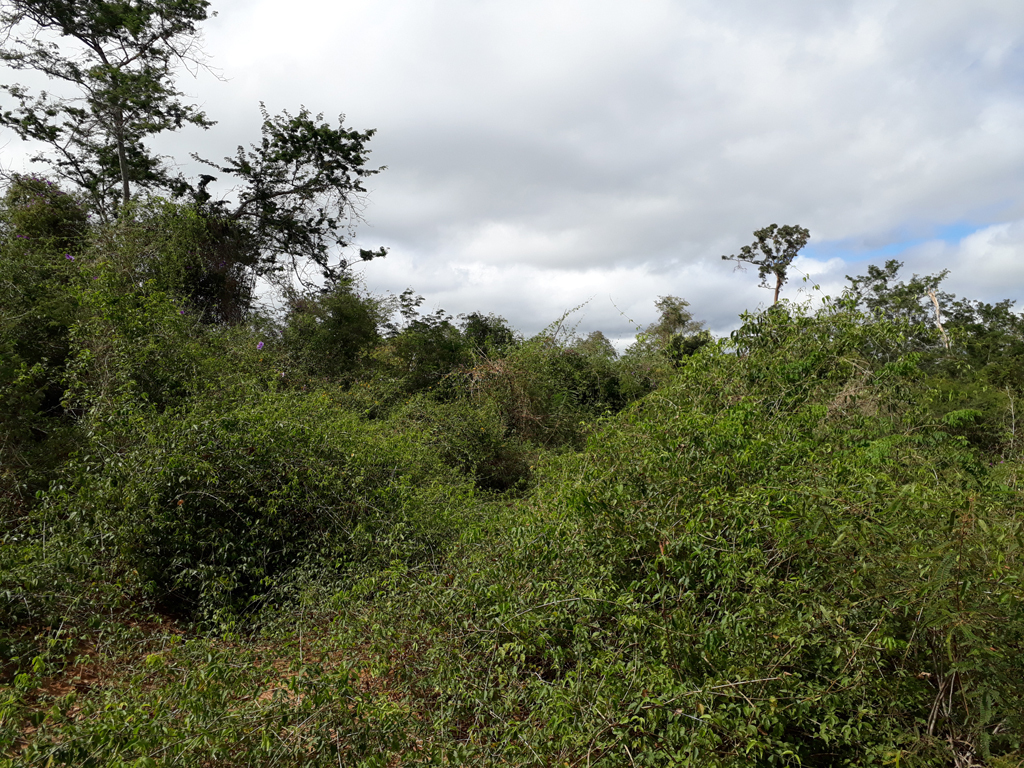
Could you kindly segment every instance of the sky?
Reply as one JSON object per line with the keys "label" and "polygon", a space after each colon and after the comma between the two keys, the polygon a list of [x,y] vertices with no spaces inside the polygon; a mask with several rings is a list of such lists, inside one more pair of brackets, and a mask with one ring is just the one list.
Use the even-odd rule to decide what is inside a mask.
{"label": "sky", "polygon": [[[430,310],[495,312],[526,334],[535,333],[575,308],[569,321],[581,335],[598,329],[621,344],[655,318],[658,296],[680,295],[716,334],[735,328],[740,312],[767,307],[773,293],[760,287],[755,268],[740,272],[721,258],[752,242],[754,230],[773,223],[806,226],[812,240],[795,262],[783,298],[815,301],[842,291],[846,278],[893,258],[905,262],[905,276],[950,270],[944,288],[969,299],[1024,299],[1024,4],[1017,0],[636,0],[330,0],[212,0],[217,16],[203,25],[209,62],[221,75],[181,73],[178,85],[219,124],[207,132],[192,128],[160,139],[159,149],[181,159],[193,151],[217,159],[259,138],[260,102],[272,113],[304,107],[359,130],[374,128],[371,162],[388,168],[372,178],[355,247],[388,247],[389,255],[358,268],[368,291],[384,293],[415,289]],[[18,163],[18,139],[0,134],[5,168]]]}

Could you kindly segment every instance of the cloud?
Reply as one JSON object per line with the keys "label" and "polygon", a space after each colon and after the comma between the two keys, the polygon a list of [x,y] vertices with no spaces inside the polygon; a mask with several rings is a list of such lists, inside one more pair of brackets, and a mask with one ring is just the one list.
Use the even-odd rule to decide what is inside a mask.
{"label": "cloud", "polygon": [[931,241],[912,248],[899,257],[905,262],[905,271],[931,275],[946,268],[950,273],[942,287],[964,297],[994,302],[1008,298],[1019,302],[1024,298],[1018,290],[1024,283],[1024,218],[982,228],[955,242]]}
{"label": "cloud", "polygon": [[[331,116],[344,112],[353,128],[377,128],[372,158],[389,169],[373,179],[359,245],[391,247],[389,258],[364,267],[370,288],[398,292],[410,286],[452,312],[497,311],[532,332],[589,298],[581,328],[620,335],[652,321],[657,295],[680,294],[715,329],[729,329],[739,313],[770,300],[752,272],[738,274],[719,258],[752,240],[752,231],[769,223],[806,225],[813,243],[803,264],[830,291],[886,248],[890,256],[909,242],[908,268],[965,272],[963,286],[981,297],[1022,284],[1016,262],[1024,204],[1024,5],[1014,0],[835,0],[647,2],[627,4],[610,0],[432,0],[292,0],[288,3],[225,0],[207,27],[206,46],[228,79],[181,80],[220,124],[211,131],[168,136],[161,146],[178,158],[195,149],[214,159],[258,138],[259,100],[272,112],[303,105]],[[931,242],[953,224],[979,231],[960,242]],[[783,295],[808,287],[793,280]]]}

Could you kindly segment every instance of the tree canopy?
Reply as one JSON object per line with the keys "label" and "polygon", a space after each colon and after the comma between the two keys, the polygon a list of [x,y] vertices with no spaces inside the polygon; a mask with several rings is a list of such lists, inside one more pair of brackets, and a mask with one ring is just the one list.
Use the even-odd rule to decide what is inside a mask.
{"label": "tree canopy", "polygon": [[[361,181],[383,170],[366,167],[370,150],[366,147],[375,130],[357,131],[344,127],[344,116],[339,117],[337,129],[324,120],[323,114],[314,115],[304,107],[294,116],[286,111],[273,117],[261,103],[263,120],[261,141],[247,149],[240,146],[233,157],[228,157],[220,164],[194,155],[195,159],[236,179],[241,188],[234,206],[226,201],[211,202],[206,186],[217,177],[205,176],[195,196],[219,215],[242,225],[252,238],[255,272],[264,275],[290,267],[298,273],[306,263],[317,264],[328,279],[340,278],[348,263],[340,258],[332,263],[334,249],[348,246],[366,190]],[[362,250],[359,257],[365,260],[383,256],[386,250]]]}
{"label": "tree canopy", "polygon": [[803,227],[792,225],[779,226],[775,223],[754,232],[755,240],[751,245],[742,247],[738,254],[721,256],[723,260],[732,260],[738,262],[738,266],[747,263],[757,266],[762,287],[771,288],[770,275],[775,277],[773,304],[777,304],[782,287],[788,279],[788,267],[808,241],[811,233]]}
{"label": "tree canopy", "polygon": [[[368,142],[375,132],[348,129],[341,117],[336,127],[302,106],[296,115],[286,111],[272,116],[263,104],[261,141],[218,163],[192,156],[234,181],[232,199],[214,199],[208,188],[218,177],[203,173],[195,182],[171,170],[168,163],[145,145],[149,137],[190,124],[206,128],[214,124],[196,106],[187,103],[174,81],[181,64],[203,66],[199,26],[208,16],[209,0],[0,0],[0,59],[14,69],[36,71],[73,88],[74,95],[58,95],[16,84],[1,86],[14,100],[14,105],[0,111],[0,124],[10,127],[23,139],[41,142],[49,148],[32,159],[49,164],[56,175],[83,190],[92,211],[104,222],[114,222],[140,192],[192,199],[198,213],[207,223],[209,251],[231,250],[231,259],[216,258],[211,262],[221,269],[230,261],[247,269],[252,277],[266,277],[289,269],[302,280],[306,267],[316,266],[329,281],[344,278],[349,261],[338,253],[350,244],[366,192],[362,182],[382,169],[368,167]],[[384,256],[386,248],[358,251],[362,260]]]}
{"label": "tree canopy", "polygon": [[96,213],[108,219],[131,198],[132,189],[166,189],[173,179],[163,157],[154,154],[144,143],[150,136],[190,124],[206,128],[213,124],[198,107],[187,103],[173,81],[180,64],[202,64],[198,25],[208,17],[208,0],[8,0],[0,6],[0,60],[16,70],[34,70],[73,87],[78,95],[62,96],[16,84],[0,86],[17,102],[13,109],[0,110],[0,122],[14,129],[21,138],[39,141],[51,148],[35,158],[49,163],[58,176],[71,181],[86,192]]}

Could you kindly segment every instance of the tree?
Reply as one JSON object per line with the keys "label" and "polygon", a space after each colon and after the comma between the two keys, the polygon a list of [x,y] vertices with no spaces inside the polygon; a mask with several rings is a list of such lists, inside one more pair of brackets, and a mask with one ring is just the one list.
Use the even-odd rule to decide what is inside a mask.
{"label": "tree", "polygon": [[208,0],[8,0],[0,6],[0,60],[16,70],[35,70],[77,88],[78,97],[61,97],[42,91],[35,95],[22,85],[1,85],[18,103],[14,109],[0,112],[0,123],[12,127],[20,137],[49,145],[54,156],[39,155],[33,159],[49,162],[58,175],[85,189],[97,213],[108,219],[131,198],[133,188],[167,188],[172,180],[162,158],[153,154],[144,144],[146,137],[192,124],[205,128],[213,125],[199,109],[182,101],[183,94],[174,86],[175,69],[182,63],[202,63],[198,56],[198,24],[207,18]]}
{"label": "tree", "polygon": [[452,373],[460,370],[473,363],[473,351],[470,344],[453,322],[453,317],[442,309],[423,315],[419,310],[425,299],[411,289],[407,289],[391,303],[391,309],[402,317],[401,321],[393,317],[381,325],[388,340],[388,354],[394,374],[403,380],[405,388],[411,393],[433,388]]}
{"label": "tree", "polygon": [[673,336],[694,334],[700,331],[705,324],[701,321],[694,320],[692,312],[688,308],[689,302],[679,297],[671,296],[660,296],[654,304],[659,312],[659,321],[647,327],[645,333],[649,336],[656,338],[661,346],[665,347]]}
{"label": "tree", "polygon": [[652,355],[656,357],[665,355],[675,360],[675,351],[686,340],[698,335],[703,339],[705,334],[710,340],[710,335],[703,331],[704,322],[694,319],[689,307],[689,302],[679,297],[670,295],[658,297],[655,303],[659,316],[657,321],[649,325],[636,337],[636,341],[627,348],[626,356],[630,358],[648,358]]}
{"label": "tree", "polygon": [[853,306],[876,318],[892,322],[902,322],[914,329],[909,335],[909,341],[914,348],[921,351],[936,350],[938,345],[934,329],[939,332],[944,353],[953,347],[957,366],[966,361],[970,367],[1001,387],[1010,385],[1017,389],[1021,380],[1020,372],[1024,369],[1024,318],[1012,308],[1014,302],[1008,299],[994,304],[958,297],[939,288],[950,271],[945,270],[929,275],[913,275],[907,280],[898,280],[903,262],[890,258],[883,267],[868,265],[867,274],[855,277],[847,276],[850,286],[848,296]]}
{"label": "tree", "polygon": [[594,330],[584,338],[577,338],[571,346],[572,349],[586,355],[590,355],[614,360],[619,356],[612,342],[607,338],[603,332],[599,330]]}
{"label": "tree", "polygon": [[923,276],[913,275],[909,281],[896,281],[903,264],[900,260],[889,259],[882,268],[869,264],[867,274],[855,277],[845,276],[850,283],[850,295],[857,306],[876,316],[892,321],[905,321],[913,325],[926,325],[934,316],[934,307],[929,298],[930,294],[936,294],[939,305],[944,309],[955,297],[939,290],[940,283],[950,274],[947,269],[935,274]]}
{"label": "tree", "polygon": [[485,315],[479,311],[459,316],[461,330],[464,338],[469,344],[476,355],[482,358],[491,357],[503,357],[518,343],[515,331],[509,327],[508,322],[505,318],[491,313]]}
{"label": "tree", "polygon": [[[211,202],[206,186],[217,177],[205,175],[193,195],[215,213],[243,226],[253,240],[255,273],[265,275],[284,270],[283,257],[300,277],[302,267],[309,261],[319,266],[327,280],[343,279],[348,263],[344,260],[331,264],[332,249],[349,245],[366,190],[361,181],[383,169],[366,168],[369,151],[365,145],[376,131],[355,131],[344,128],[344,116],[340,116],[337,129],[323,121],[323,114],[313,116],[304,106],[295,117],[286,111],[272,118],[261,103],[263,119],[261,142],[247,150],[241,147],[221,165],[194,155],[195,159],[237,179],[241,187],[234,208],[226,201]],[[386,248],[358,251],[363,261],[386,255]]]}
{"label": "tree", "polygon": [[704,329],[704,322],[694,319],[689,307],[689,302],[679,297],[670,295],[659,297],[655,304],[659,312],[659,321],[648,326],[644,333],[645,345],[636,344],[631,353],[635,354],[646,345],[649,350],[665,356],[678,368],[684,358],[691,356],[699,349],[712,341],[711,333]]}
{"label": "tree", "polygon": [[799,226],[780,226],[773,224],[754,232],[755,240],[751,245],[742,247],[739,254],[722,256],[722,260],[732,260],[738,262],[738,268],[742,266],[741,262],[752,264],[758,267],[762,287],[770,289],[769,276],[774,275],[775,279],[773,305],[778,303],[780,290],[788,278],[787,274],[788,268],[801,249],[805,246],[810,237],[809,230]]}
{"label": "tree", "polygon": [[342,279],[328,282],[324,287],[314,291],[299,291],[292,289],[286,292],[289,308],[282,334],[286,346],[294,359],[310,374],[338,378],[352,375],[357,369],[361,359],[380,339],[378,327],[383,319],[383,309],[378,301],[360,294],[351,280]]}
{"label": "tree", "polygon": [[[168,191],[179,197],[191,193],[201,212],[235,240],[244,239],[251,251],[249,261],[254,274],[264,276],[283,270],[287,261],[297,272],[308,263],[317,264],[328,279],[341,279],[348,263],[334,258],[331,251],[348,245],[362,205],[363,179],[382,170],[367,167],[367,142],[374,132],[335,128],[303,108],[294,116],[286,112],[272,118],[263,106],[262,141],[218,163],[192,157],[234,178],[239,189],[235,202],[213,201],[207,188],[217,177],[203,173],[195,184],[169,171],[163,159],[145,148],[146,137],[192,124],[206,128],[213,124],[199,109],[184,102],[174,84],[175,69],[182,64],[202,65],[198,25],[207,18],[208,0],[0,0],[0,60],[16,69],[37,71],[75,87],[79,96],[64,98],[42,91],[35,95],[22,85],[1,86],[17,100],[17,107],[0,112],[0,123],[13,128],[22,138],[41,141],[52,150],[33,159],[49,161],[58,173],[86,191],[95,210],[108,221],[131,199],[133,190]],[[385,255],[383,248],[358,252],[363,260]],[[53,40],[74,45],[70,53]]]}

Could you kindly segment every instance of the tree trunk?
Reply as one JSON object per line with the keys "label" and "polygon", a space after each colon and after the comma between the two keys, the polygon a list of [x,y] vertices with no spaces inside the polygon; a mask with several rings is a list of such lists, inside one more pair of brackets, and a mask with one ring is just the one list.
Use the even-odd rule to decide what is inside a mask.
{"label": "tree trunk", "polygon": [[124,138],[124,126],[123,113],[119,108],[115,114],[115,138],[117,145],[118,157],[122,183],[122,194],[123,204],[127,205],[130,199],[130,191],[127,162]]}

